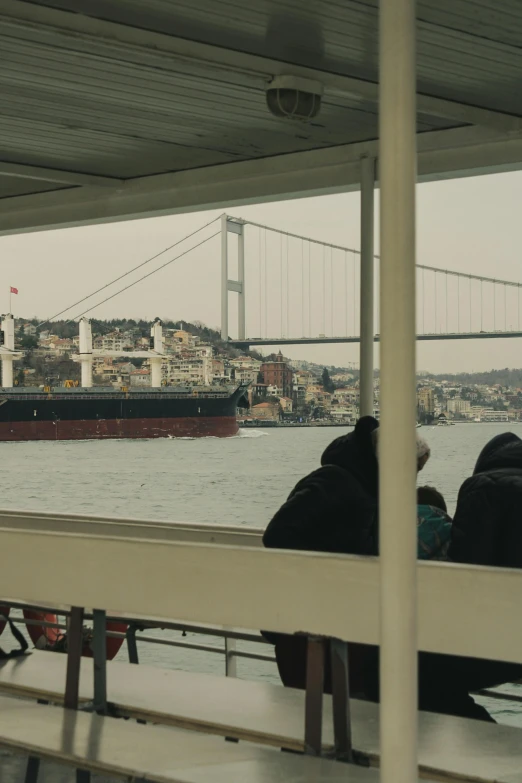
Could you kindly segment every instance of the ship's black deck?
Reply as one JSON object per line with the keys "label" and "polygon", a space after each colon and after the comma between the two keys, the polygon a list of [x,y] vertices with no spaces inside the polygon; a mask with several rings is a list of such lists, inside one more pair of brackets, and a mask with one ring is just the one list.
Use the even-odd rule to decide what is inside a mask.
{"label": "ship's black deck", "polygon": [[34,389],[4,389],[0,390],[0,422],[100,420],[113,419],[140,419],[235,416],[238,403],[245,392],[242,386],[232,389],[188,389],[178,390],[164,389],[125,391],[90,389],[62,389],[52,390],[48,393]]}

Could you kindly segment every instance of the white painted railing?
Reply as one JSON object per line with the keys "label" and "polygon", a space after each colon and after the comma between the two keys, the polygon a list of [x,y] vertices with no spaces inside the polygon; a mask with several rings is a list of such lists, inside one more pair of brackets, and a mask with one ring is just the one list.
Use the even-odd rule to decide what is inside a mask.
{"label": "white painted railing", "polygon": [[11,527],[20,530],[39,530],[45,532],[63,532],[112,536],[137,537],[177,541],[188,541],[194,543],[211,543],[244,546],[262,546],[263,529],[255,527],[199,524],[180,521],[175,523],[152,520],[44,512],[35,512],[20,510],[0,510],[0,527]]}

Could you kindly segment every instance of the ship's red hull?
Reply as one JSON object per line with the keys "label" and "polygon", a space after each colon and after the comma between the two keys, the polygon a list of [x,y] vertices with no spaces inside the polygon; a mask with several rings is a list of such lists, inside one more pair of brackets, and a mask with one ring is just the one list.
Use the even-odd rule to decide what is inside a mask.
{"label": "ship's red hull", "polygon": [[229,437],[237,434],[238,428],[237,419],[233,416],[200,416],[196,417],[127,419],[52,421],[28,421],[0,422],[0,441],[65,440],[139,438],[179,437]]}

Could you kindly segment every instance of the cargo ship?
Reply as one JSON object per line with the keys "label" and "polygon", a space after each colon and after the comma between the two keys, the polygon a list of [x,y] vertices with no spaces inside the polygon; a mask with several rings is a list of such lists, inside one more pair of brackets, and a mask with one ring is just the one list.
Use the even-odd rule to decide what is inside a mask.
{"label": "cargo ship", "polygon": [[65,440],[98,439],[182,437],[230,437],[238,433],[237,407],[248,407],[247,385],[216,387],[169,387],[120,390],[106,387],[74,388],[0,388],[0,441]]}

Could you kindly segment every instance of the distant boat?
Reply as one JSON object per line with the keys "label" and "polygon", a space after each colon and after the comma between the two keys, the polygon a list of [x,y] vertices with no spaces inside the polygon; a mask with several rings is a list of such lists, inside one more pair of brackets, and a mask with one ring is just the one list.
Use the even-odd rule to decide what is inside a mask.
{"label": "distant boat", "polygon": [[418,422],[417,421],[416,428],[419,428],[423,426],[422,423]]}

